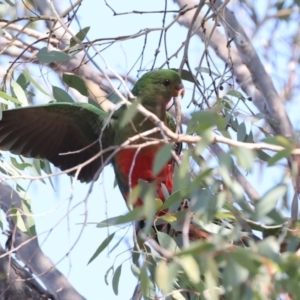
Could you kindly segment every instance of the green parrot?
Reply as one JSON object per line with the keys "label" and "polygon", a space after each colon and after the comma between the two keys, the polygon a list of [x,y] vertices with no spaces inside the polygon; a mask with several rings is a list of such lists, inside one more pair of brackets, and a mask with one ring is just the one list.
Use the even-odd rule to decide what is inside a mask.
{"label": "green parrot", "polygon": [[[90,104],[84,103],[50,103],[45,105],[12,109],[3,112],[3,116],[0,122],[0,149],[10,151],[15,154],[36,158],[46,159],[62,170],[69,169],[85,162],[89,159],[111,146],[116,146],[120,145],[131,137],[155,127],[154,123],[139,112],[125,126],[120,126],[123,115],[128,106],[123,106],[112,115]],[[110,160],[113,165],[117,182],[123,197],[127,200],[130,189],[135,187],[140,179],[155,183],[158,197],[164,201],[162,185],[163,183],[171,194],[173,187],[173,176],[175,160],[173,158],[163,166],[159,174],[154,175],[152,171],[155,157],[160,148],[164,146],[164,142],[140,148],[124,148],[117,152]],[[172,70],[161,69],[144,74],[135,84],[132,93],[146,109],[153,113],[168,126],[171,130],[175,131],[176,125],[172,116],[165,110],[172,97],[183,96],[184,88],[179,74]],[[90,182],[99,176],[98,171],[106,160],[111,156],[112,151],[108,151],[81,169],[77,178],[82,182]],[[159,131],[152,134],[148,138],[163,139]],[[136,144],[144,143],[147,139],[141,138],[133,143]],[[141,205],[142,201],[138,199],[136,205]],[[178,146],[176,152],[181,151]],[[74,176],[76,172],[68,174]]]}

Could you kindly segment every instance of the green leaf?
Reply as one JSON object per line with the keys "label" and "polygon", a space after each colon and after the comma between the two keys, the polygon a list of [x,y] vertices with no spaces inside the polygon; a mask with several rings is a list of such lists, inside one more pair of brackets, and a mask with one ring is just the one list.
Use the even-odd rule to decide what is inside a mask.
{"label": "green leaf", "polygon": [[109,254],[113,252],[115,248],[116,249],[124,239],[126,236],[127,235],[123,235],[122,238],[120,238],[114,246],[110,249]]}
{"label": "green leaf", "polygon": [[[24,194],[24,192],[18,192],[18,193],[22,199],[22,211],[26,216],[26,229],[27,229],[25,233],[30,236],[36,236],[36,232],[35,223],[33,216],[33,214],[30,203],[30,199],[25,199]],[[25,196],[27,196],[26,194],[25,192]]]}
{"label": "green leaf", "polygon": [[265,128],[258,126],[256,127],[266,136],[270,136],[270,132],[266,130],[265,129]]}
{"label": "green leaf", "polygon": [[285,149],[278,152],[273,156],[271,157],[267,160],[268,164],[268,166],[272,166],[276,163],[283,158],[285,158],[289,157],[292,151],[292,149],[290,148],[286,149]]}
{"label": "green leaf", "polygon": [[191,245],[187,248],[180,251],[182,252],[175,253],[177,257],[181,257],[187,255],[198,255],[208,253],[215,250],[216,245],[213,244],[209,242],[201,241],[196,241],[189,244]]}
{"label": "green leaf", "polygon": [[164,260],[160,260],[160,261],[155,269],[155,280],[158,286],[161,290],[163,294],[164,295],[168,293],[171,289],[172,285],[173,282],[169,279],[168,268],[167,262]]}
{"label": "green leaf", "polygon": [[90,264],[109,244],[112,240],[115,234],[115,232],[113,233],[106,238],[105,239],[100,245],[92,256],[88,262],[88,264]]}
{"label": "green leaf", "polygon": [[122,101],[121,97],[117,94],[116,93],[112,93],[108,95],[106,95],[106,98],[112,102],[112,103],[117,104]]}
{"label": "green leaf", "polygon": [[177,220],[176,216],[169,214],[164,214],[166,215],[159,216],[158,219],[160,219],[168,223],[171,223],[177,221]]}
{"label": "green leaf", "polygon": [[[75,37],[81,41],[83,41],[85,38],[87,34],[90,29],[89,25],[88,27],[86,27],[79,31],[75,36]],[[72,37],[70,41],[70,47],[72,47],[76,45],[77,43],[73,37]]]}
{"label": "green leaf", "polygon": [[173,145],[171,144],[166,144],[159,150],[155,157],[154,163],[153,166],[153,174],[155,175],[159,174],[159,173],[168,161],[171,159],[172,155]]}
{"label": "green leaf", "polygon": [[9,0],[5,0],[5,2],[9,5],[13,7],[15,6],[15,4]]}
{"label": "green leaf", "polygon": [[180,260],[180,263],[186,274],[192,283],[196,284],[200,282],[200,270],[198,265],[195,259],[190,255],[179,258],[181,259]]}
{"label": "green leaf", "polygon": [[88,103],[94,106],[103,111],[104,111],[100,105],[94,100],[90,98],[88,98]]}
{"label": "green leaf", "polygon": [[12,80],[11,81],[11,86],[14,93],[14,94],[18,100],[22,103],[22,106],[28,106],[28,102],[27,97],[25,92],[22,88],[16,81]]}
{"label": "green leaf", "polygon": [[240,140],[242,143],[245,139],[247,133],[246,132],[246,127],[244,122],[239,125],[237,133],[237,138],[239,142]]}
{"label": "green leaf", "polygon": [[12,165],[18,169],[23,171],[24,169],[28,167],[32,167],[32,164],[26,163],[27,162],[20,163],[17,161],[15,157],[11,157],[11,163],[14,164]]}
{"label": "green leaf", "polygon": [[85,96],[88,96],[88,91],[85,83],[83,79],[76,75],[64,73],[62,77],[64,83],[68,86],[75,89],[81,94]]}
{"label": "green leaf", "polygon": [[270,159],[270,155],[265,152],[261,150],[257,150],[256,153],[257,153],[257,157],[262,160],[266,162]]}
{"label": "green leaf", "polygon": [[5,92],[1,91],[0,92],[0,98],[2,98],[6,100],[10,101],[16,104],[21,105],[22,103],[17,99],[13,97],[6,94]]}
{"label": "green leaf", "polygon": [[256,202],[254,216],[254,220],[260,221],[262,217],[263,217],[269,213],[276,205],[279,199],[284,196],[287,190],[287,186],[285,184],[281,184],[268,191],[263,197],[263,198]]}
{"label": "green leaf", "polygon": [[52,86],[53,97],[54,97],[57,102],[61,102],[74,103],[74,101],[70,95],[67,92],[60,88],[56,86]]}
{"label": "green leaf", "polygon": [[121,120],[120,121],[119,125],[121,128],[128,124],[133,118],[137,113],[138,112],[137,108],[141,100],[137,99],[136,100],[132,102],[132,103],[126,110],[123,115]]}
{"label": "green leaf", "polygon": [[30,82],[25,76],[23,72],[22,72],[17,79],[17,83],[21,86],[24,91],[26,90],[30,83]]}
{"label": "green leaf", "polygon": [[265,115],[262,113],[259,113],[255,114],[252,118],[251,123],[254,123],[263,119],[264,119]]}
{"label": "green leaf", "polygon": [[233,253],[232,254],[232,259],[233,259],[240,265],[249,271],[250,273],[255,274],[255,273],[259,267],[260,267],[261,263],[260,259],[258,258],[256,254],[251,253],[246,247],[246,249],[238,247],[237,247]]}
{"label": "green leaf", "polygon": [[72,57],[67,54],[62,52],[56,51],[48,51],[47,47],[43,47],[45,48],[40,49],[37,55],[38,58],[41,63],[47,63],[60,62],[64,62],[70,59]]}
{"label": "green leaf", "polygon": [[[172,298],[175,300],[184,300],[187,298],[183,297],[183,296],[180,292],[175,290],[175,291],[172,292]],[[195,300],[193,299],[192,299],[190,300]]]}
{"label": "green leaf", "polygon": [[104,278],[106,285],[109,285],[108,278],[109,273],[113,271],[113,266],[111,266],[106,272]]}
{"label": "green leaf", "polygon": [[244,148],[234,148],[233,151],[234,155],[237,157],[238,163],[241,167],[247,170],[251,170],[253,166],[253,164],[255,157],[254,153],[252,150]]}
{"label": "green leaf", "polygon": [[192,113],[192,118],[189,124],[188,125],[187,133],[197,132],[200,133],[210,128],[216,127],[220,130],[225,128],[225,122],[223,118],[216,113],[211,111],[199,111]]}
{"label": "green leaf", "polygon": [[205,274],[204,273],[205,282],[207,286],[209,292],[210,300],[219,300],[219,295],[217,289],[216,291],[216,286],[218,286],[217,281],[216,271],[217,269],[216,262],[211,257],[207,257],[206,262],[207,266]]}
{"label": "green leaf", "polygon": [[269,236],[262,241],[257,244],[259,253],[260,253],[266,257],[270,258],[274,263],[278,263],[280,260],[280,253],[279,255],[280,250],[280,246],[278,240],[273,236]]}
{"label": "green leaf", "polygon": [[282,136],[277,136],[279,135],[275,136],[269,136],[261,141],[269,144],[281,146],[287,148],[293,148],[293,146],[294,146],[290,140]]}
{"label": "green leaf", "polygon": [[141,277],[140,275],[141,287],[142,293],[145,298],[147,297],[151,299],[154,299],[155,293],[155,287],[153,283],[150,279],[147,270],[145,263],[141,269]]}
{"label": "green leaf", "polygon": [[141,270],[137,265],[139,264],[137,263],[133,264],[131,264],[131,270],[134,276],[138,279],[140,278]]}
{"label": "green leaf", "polygon": [[[182,79],[190,82],[195,83],[195,80],[199,84],[198,80],[195,78],[194,78],[193,74],[189,71],[184,69],[181,70],[181,75],[180,75]],[[175,71],[178,72],[179,72],[179,69],[173,68],[170,69]]]}
{"label": "green leaf", "polygon": [[218,77],[221,75],[219,74],[218,74],[212,71],[211,70],[210,68],[202,67],[196,67],[195,70],[201,73],[204,73],[211,74]]}
{"label": "green leaf", "polygon": [[11,210],[11,214],[17,227],[24,233],[28,232],[27,231],[27,228],[21,215],[19,210],[16,207],[12,206]]}
{"label": "green leaf", "polygon": [[115,272],[114,273],[114,274],[112,282],[113,292],[114,290],[115,295],[118,295],[118,291],[119,281],[121,273],[122,265],[119,265]]}
{"label": "green leaf", "polygon": [[230,291],[241,284],[241,283],[245,282],[249,275],[249,271],[245,268],[243,267],[234,260],[231,258],[229,258],[223,272],[223,276],[224,284],[225,289]]}
{"label": "green leaf", "polygon": [[253,134],[252,130],[251,129],[248,135],[247,133],[245,140],[244,138],[244,142],[250,143],[254,143]]}
{"label": "green leaf", "polygon": [[167,200],[163,203],[162,210],[164,209],[171,208],[169,207],[174,206],[174,207],[175,208],[170,210],[173,211],[177,210],[178,206],[178,205],[182,200],[182,195],[180,190],[171,195],[171,196],[167,198]]}
{"label": "green leaf", "polygon": [[157,234],[157,236],[160,246],[165,249],[173,253],[176,253],[180,251],[180,250],[173,238],[169,235],[163,232],[158,231]]}
{"label": "green leaf", "polygon": [[134,221],[136,221],[141,217],[143,209],[142,207],[138,207],[136,208],[125,215],[120,216],[107,219],[97,224],[97,228],[101,228],[105,227],[118,225],[123,224]]}
{"label": "green leaf", "polygon": [[31,76],[27,70],[24,70],[23,73],[27,80],[31,82],[39,91],[46,95],[51,97],[52,99],[52,96],[43,89]]}
{"label": "green leaf", "polygon": [[232,96],[237,98],[240,99],[245,100],[244,96],[239,92],[235,90],[230,90],[232,91],[229,91],[226,95]]}

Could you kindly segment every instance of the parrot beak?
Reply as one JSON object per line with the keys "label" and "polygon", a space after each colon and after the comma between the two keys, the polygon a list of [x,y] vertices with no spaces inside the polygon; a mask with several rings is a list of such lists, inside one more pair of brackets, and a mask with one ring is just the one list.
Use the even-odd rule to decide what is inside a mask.
{"label": "parrot beak", "polygon": [[181,99],[183,97],[185,92],[184,85],[181,83],[177,85],[176,84],[174,92],[173,97],[179,97],[177,96],[181,95]]}

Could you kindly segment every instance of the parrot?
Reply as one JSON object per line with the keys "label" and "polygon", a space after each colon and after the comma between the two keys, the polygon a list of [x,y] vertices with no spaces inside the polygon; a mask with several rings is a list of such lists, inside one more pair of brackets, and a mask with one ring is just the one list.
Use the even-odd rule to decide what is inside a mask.
{"label": "parrot", "polygon": [[[153,175],[153,164],[158,151],[165,145],[160,131],[155,132],[145,138],[140,138],[131,143],[137,145],[149,140],[158,139],[162,142],[139,148],[122,148],[113,155],[113,150],[105,150],[112,146],[119,146],[130,138],[151,129],[156,128],[155,124],[141,113],[138,112],[122,127],[122,119],[128,108],[125,104],[111,114],[94,105],[87,103],[57,102],[36,106],[17,108],[4,111],[0,123],[0,150],[9,151],[14,154],[35,158],[46,159],[63,171],[86,162],[103,150],[103,154],[83,167],[76,173],[71,171],[68,175],[75,176],[82,182],[88,183],[98,178],[99,169],[104,167],[104,163],[112,163],[119,188],[126,202],[131,189],[138,185],[140,179],[154,184],[158,198],[165,202],[162,184],[164,184],[169,193],[172,194],[175,162],[173,157],[164,165],[158,174]],[[137,80],[132,90],[135,99],[129,99],[132,103],[137,100],[148,110],[155,115],[170,129],[175,132],[176,126],[175,120],[167,111],[167,105],[173,97],[184,96],[184,87],[180,75],[174,70],[161,69],[147,72]],[[181,150],[181,144],[179,143],[174,146],[175,153],[179,154]],[[143,205],[141,199],[137,199],[135,206]]]}

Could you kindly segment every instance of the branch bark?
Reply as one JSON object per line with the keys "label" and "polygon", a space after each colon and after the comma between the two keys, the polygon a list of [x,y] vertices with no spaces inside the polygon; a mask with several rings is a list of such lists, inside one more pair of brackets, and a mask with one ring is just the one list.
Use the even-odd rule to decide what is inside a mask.
{"label": "branch bark", "polygon": [[[37,238],[27,235],[17,228],[15,221],[11,213],[12,206],[16,207],[19,211],[22,211],[22,201],[18,194],[9,186],[3,183],[0,183],[0,187],[1,191],[0,196],[0,202],[1,208],[6,214],[9,224],[11,232],[13,232],[12,241],[13,241],[12,248],[8,253],[4,253],[0,257],[2,261],[0,265],[2,269],[6,269],[7,259],[9,254],[15,251],[17,258],[21,260],[28,269],[32,273],[43,282],[49,294],[53,295],[54,299],[59,300],[71,299],[78,300],[84,300],[85,298],[76,291],[66,278],[55,266],[50,260],[42,251],[39,246]],[[9,280],[14,284],[16,284],[13,274],[10,274]],[[23,216],[24,223],[26,224],[26,216]]]}
{"label": "branch bark", "polygon": [[[225,7],[223,7],[223,1],[217,0],[213,7],[219,20],[229,34],[229,38],[233,38],[236,48],[228,48],[228,38],[223,35],[211,22],[205,21],[204,25],[205,33],[200,25],[205,19],[204,14],[199,14],[195,28],[198,28],[195,33],[199,36],[204,43],[213,48],[217,56],[226,63],[233,66],[233,74],[243,91],[252,98],[254,103],[258,110],[266,115],[266,120],[271,119],[277,123],[272,122],[271,126],[276,133],[289,138],[294,138],[295,134],[287,113],[269,75],[266,72],[262,64],[249,39],[241,26],[236,19],[234,14]],[[194,14],[194,9],[181,16],[178,20],[179,24],[189,28]],[[181,7],[185,6],[192,7],[198,2],[189,0],[173,0]],[[222,7],[221,11],[217,10]]]}

